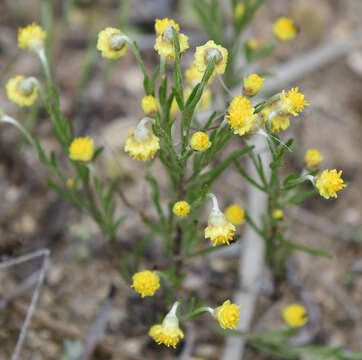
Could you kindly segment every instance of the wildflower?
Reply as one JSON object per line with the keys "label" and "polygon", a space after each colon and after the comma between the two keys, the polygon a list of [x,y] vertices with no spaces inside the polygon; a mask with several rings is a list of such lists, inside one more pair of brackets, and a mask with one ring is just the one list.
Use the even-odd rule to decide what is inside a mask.
{"label": "wildflower", "polygon": [[308,149],[305,155],[305,160],[306,168],[311,169],[315,168],[319,163],[323,161],[323,157],[319,151],[315,149]]}
{"label": "wildflower", "polygon": [[216,59],[216,65],[213,73],[211,77],[214,77],[216,73],[223,74],[225,71],[227,63],[228,53],[226,49],[219,45],[215,44],[216,43],[210,39],[205,45],[197,47],[194,56],[195,57],[194,64],[200,73],[204,74],[205,71],[209,62],[214,58]]}
{"label": "wildflower", "polygon": [[33,23],[23,28],[19,28],[18,33],[18,46],[25,50],[36,51],[44,47],[44,41],[47,35],[45,31],[41,27],[35,23]]}
{"label": "wildflower", "polygon": [[151,271],[147,270],[139,272],[133,275],[132,280],[133,278],[133,283],[131,286],[137,293],[141,294],[142,299],[146,296],[153,296],[159,287],[160,287],[159,276],[155,273]]}
{"label": "wildflower", "polygon": [[179,201],[175,203],[173,207],[173,213],[179,217],[182,218],[186,217],[189,214],[190,210],[190,205],[185,201]]}
{"label": "wildflower", "polygon": [[275,209],[272,213],[272,217],[277,220],[279,220],[283,219],[284,215],[284,213],[282,209]]}
{"label": "wildflower", "polygon": [[179,341],[183,339],[184,335],[183,331],[179,328],[179,321],[176,314],[177,309],[178,305],[177,301],[172,307],[168,314],[165,317],[161,324],[157,324],[152,326],[149,332],[149,336],[153,338],[158,345],[163,344],[167,346],[167,347],[171,346],[175,348]]}
{"label": "wildflower", "polygon": [[148,115],[152,115],[159,111],[160,106],[158,101],[155,97],[150,95],[151,96],[145,96],[142,100],[142,108],[145,114]]}
{"label": "wildflower", "polygon": [[13,78],[12,78],[7,82],[6,87],[7,94],[9,99],[20,106],[30,106],[36,101],[38,94],[38,88],[33,78],[26,78],[23,76],[19,75]]}
{"label": "wildflower", "polygon": [[337,173],[336,169],[331,170],[324,170],[321,174],[316,177],[315,185],[319,192],[322,197],[329,199],[330,197],[337,198],[337,191],[341,190],[347,186],[341,177],[342,173],[342,170]]}
{"label": "wildflower", "polygon": [[158,19],[158,17],[155,21],[155,28],[156,36],[158,37],[163,35],[163,34],[169,26],[170,25],[172,25],[175,29],[176,31],[180,31],[180,28],[178,24],[172,19],[165,18],[161,19]]}
{"label": "wildflower", "polygon": [[308,320],[306,309],[301,305],[297,304],[291,304],[293,305],[286,306],[283,310],[283,316],[284,320],[289,326],[294,327],[300,327],[304,325],[305,325]]}
{"label": "wildflower", "polygon": [[238,2],[238,3],[235,7],[235,17],[236,19],[240,19],[243,15],[245,11],[245,7],[243,3],[242,2]]}
{"label": "wildflower", "polygon": [[145,161],[153,158],[160,147],[159,144],[159,138],[153,134],[153,130],[146,127],[146,122],[153,120],[149,118],[145,118],[137,125],[136,129],[131,131],[127,138],[125,145],[124,150],[129,153],[132,158],[139,160]]}
{"label": "wildflower", "polygon": [[243,93],[247,96],[251,97],[257,94],[262,88],[264,84],[264,78],[259,77],[257,74],[252,74],[248,77],[244,77],[243,82]]}
{"label": "wildflower", "polygon": [[262,45],[260,41],[255,38],[253,38],[248,41],[247,45],[249,48],[250,49],[255,51],[260,49]]}
{"label": "wildflower", "polygon": [[218,244],[226,244],[230,245],[230,241],[231,241],[235,233],[235,227],[232,223],[228,221],[225,215],[220,211],[216,197],[212,194],[209,194],[213,202],[213,206],[212,210],[209,215],[207,228],[205,230],[205,238],[209,238],[212,242],[213,246],[215,246]]}
{"label": "wildflower", "polygon": [[309,106],[309,104],[305,101],[304,94],[298,92],[299,88],[295,87],[296,88],[292,88],[287,94],[283,89],[281,96],[279,106],[279,112],[284,115],[286,115],[290,114],[296,116],[305,108],[303,107]]}
{"label": "wildflower", "polygon": [[213,315],[223,329],[236,329],[236,325],[239,321],[240,315],[239,308],[242,307],[231,303],[230,300],[226,300],[223,304],[215,309]]}
{"label": "wildflower", "polygon": [[281,115],[277,112],[274,113],[270,120],[269,119],[276,107],[272,106],[266,106],[261,112],[262,117],[264,125],[264,126],[269,122],[270,129],[274,132],[278,132],[278,133],[282,130],[286,130],[290,125],[290,121],[289,116]]}
{"label": "wildflower", "polygon": [[232,204],[226,209],[224,213],[227,219],[231,224],[236,225],[241,225],[244,221],[245,214],[245,210],[242,208],[237,204]]}
{"label": "wildflower", "polygon": [[191,138],[190,145],[193,150],[197,151],[202,152],[206,151],[210,147],[212,143],[210,142],[209,137],[206,133],[200,131],[195,133],[194,133]]}
{"label": "wildflower", "polygon": [[201,73],[193,63],[185,72],[186,81],[189,85],[193,86],[200,82],[202,79],[203,75],[202,71]]}
{"label": "wildflower", "polygon": [[247,133],[252,130],[257,124],[258,115],[254,113],[254,109],[251,105],[248,99],[239,95],[234,98],[230,104],[227,117],[229,120],[228,122],[232,129],[234,134],[238,134],[241,136]]}
{"label": "wildflower", "polygon": [[107,27],[98,34],[97,48],[101,53],[102,56],[108,59],[117,59],[120,57],[125,55],[128,49],[127,38],[118,28]]}
{"label": "wildflower", "polygon": [[94,144],[93,140],[89,137],[79,137],[81,138],[76,138],[71,144],[69,148],[69,156],[71,160],[77,161],[86,162],[90,161],[93,157],[94,153]]}
{"label": "wildflower", "polygon": [[276,37],[281,41],[286,42],[293,39],[296,36],[297,30],[292,20],[288,18],[284,17],[281,17],[274,23],[273,30]]}
{"label": "wildflower", "polygon": [[73,189],[75,185],[75,181],[74,178],[68,178],[66,181],[66,187],[71,190]]}
{"label": "wildflower", "polygon": [[175,29],[178,34],[178,38],[180,47],[180,53],[182,53],[189,48],[188,41],[188,37],[182,33],[178,32],[180,31],[179,25],[172,20],[165,18],[163,19],[156,19],[155,24],[156,38],[156,42],[154,48],[159,54],[161,56],[163,56],[168,59],[175,59],[175,51],[173,39],[173,29]]}

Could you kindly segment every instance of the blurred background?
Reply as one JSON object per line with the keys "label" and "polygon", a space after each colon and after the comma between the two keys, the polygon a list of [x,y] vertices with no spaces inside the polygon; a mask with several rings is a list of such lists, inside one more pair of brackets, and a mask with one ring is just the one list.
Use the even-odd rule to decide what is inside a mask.
{"label": "blurred background", "polygon": [[[310,148],[318,148],[324,156],[323,168],[343,169],[343,178],[350,184],[337,201],[326,201],[318,197],[308,200],[300,210],[291,210],[284,221],[289,228],[289,236],[297,242],[325,250],[332,255],[332,259],[316,258],[300,253],[294,255],[303,284],[311,293],[319,309],[319,315],[310,342],[362,351],[362,168],[362,46],[354,39],[362,39],[362,0],[266,0],[244,35],[245,40],[255,38],[262,42],[271,38],[273,22],[280,16],[290,16],[299,27],[299,35],[291,42],[278,45],[274,53],[255,65],[255,71],[266,75],[266,85],[287,70],[298,76],[288,78],[281,83],[284,88],[299,86],[311,106],[295,120],[282,138],[295,138],[294,152],[290,156],[287,171],[301,171],[305,151]],[[48,170],[40,163],[36,154],[13,127],[0,125],[0,256],[19,255],[44,247],[51,249],[51,263],[42,295],[30,327],[21,358],[35,360],[76,359],[84,345],[84,341],[113,285],[117,288],[110,310],[110,317],[102,343],[93,355],[93,359],[169,359],[176,359],[183,346],[174,351],[155,345],[147,335],[149,326],[155,321],[156,299],[141,300],[123,281],[119,274],[120,258],[131,251],[145,232],[137,216],[119,200],[119,212],[127,216],[118,233],[119,253],[111,256],[92,220],[47,187]],[[160,59],[154,49],[154,18],[172,17],[190,38],[190,49],[182,59],[185,68],[191,64],[194,47],[208,40],[189,1],[163,0],[52,0],[1,0],[0,7],[0,106],[38,136],[45,149],[58,151],[47,115],[39,100],[32,108],[20,108],[6,98],[5,85],[9,78],[18,74],[43,78],[39,62],[34,54],[20,50],[17,45],[17,29],[33,22],[41,24],[48,33],[46,44],[53,74],[60,92],[61,107],[66,116],[75,120],[77,136],[93,136],[96,143],[105,145],[106,149],[98,166],[106,178],[120,177],[129,200],[152,213],[150,192],[143,179],[145,172],[143,165],[130,159],[122,150],[127,133],[142,117],[143,78],[131,52],[116,62],[105,61],[96,49],[97,33],[107,26],[118,27],[137,41],[148,69],[153,69]],[[194,296],[213,305],[232,295],[236,282],[238,259],[213,256],[205,260],[197,259],[190,262],[189,273],[182,290],[184,297]],[[33,291],[29,290],[0,312],[0,360],[10,359]],[[286,285],[278,294],[273,294],[266,279],[266,287],[261,293],[254,327],[270,330],[283,329],[281,309],[289,303],[299,301]],[[223,337],[212,329],[210,317],[202,317],[193,324],[194,343],[192,353],[194,359],[220,359],[224,344]],[[220,196],[223,208],[233,202],[243,203],[245,188],[240,178],[230,169],[219,179],[214,188]],[[28,276],[39,269],[40,261],[31,261],[27,264],[0,273],[0,299],[12,293]],[[162,254],[156,240],[145,250],[144,268],[156,266]],[[272,359],[271,355],[266,355],[250,346],[246,359]],[[155,176],[166,186],[160,164],[156,161],[153,165]],[[300,60],[308,53],[314,65],[309,68]],[[227,13],[230,2],[220,0]],[[330,49],[327,61],[323,50],[326,46]],[[344,47],[352,38],[356,46]],[[231,146],[240,146],[235,140]]]}

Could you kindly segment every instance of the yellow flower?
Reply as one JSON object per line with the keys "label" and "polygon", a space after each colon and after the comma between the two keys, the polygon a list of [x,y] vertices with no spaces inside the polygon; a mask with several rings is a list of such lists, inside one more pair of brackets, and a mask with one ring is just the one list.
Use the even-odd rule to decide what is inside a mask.
{"label": "yellow flower", "polygon": [[29,25],[24,28],[19,28],[18,33],[18,46],[26,50],[36,51],[44,47],[44,41],[46,37],[46,33],[40,26],[35,23]]}
{"label": "yellow flower", "polygon": [[[278,133],[282,130],[286,130],[290,125],[290,123],[289,116],[281,115],[278,114],[274,116],[273,117],[270,122],[270,127],[273,132],[278,132]],[[275,106],[266,106],[261,112],[262,117],[264,126],[265,126],[268,121],[269,117],[275,109]]]}
{"label": "yellow flower", "polygon": [[160,106],[158,100],[154,97],[150,95],[149,96],[145,96],[142,100],[142,108],[145,114],[148,115],[152,115],[159,111]]}
{"label": "yellow flower", "polygon": [[331,170],[324,170],[321,174],[316,177],[316,181],[315,185],[319,192],[322,197],[329,199],[330,197],[337,198],[337,191],[341,190],[347,186],[341,177],[342,173],[342,170],[337,173],[336,169]]}
{"label": "yellow flower", "polygon": [[190,205],[185,201],[179,201],[175,203],[173,207],[173,213],[179,217],[182,218],[186,217],[189,214],[190,210]]}
{"label": "yellow flower", "polygon": [[273,30],[276,37],[281,41],[286,42],[292,39],[296,36],[297,32],[297,30],[292,20],[288,18],[284,17],[281,17],[274,23]]}
{"label": "yellow flower", "polygon": [[215,56],[216,60],[216,65],[213,73],[211,78],[215,76],[216,73],[220,74],[224,73],[226,68],[228,55],[228,51],[220,45],[216,45],[214,41],[210,40],[205,45],[197,47],[194,56],[195,57],[194,64],[200,73],[201,72],[203,75],[207,67],[209,61],[211,61]]}
{"label": "yellow flower", "polygon": [[304,325],[305,325],[308,320],[306,309],[301,305],[297,304],[291,304],[293,305],[286,306],[283,310],[283,316],[284,320],[289,326],[294,327],[300,327]]}
{"label": "yellow flower", "polygon": [[296,116],[305,108],[303,107],[309,106],[309,104],[305,101],[304,94],[298,92],[299,88],[297,86],[296,88],[292,88],[287,94],[283,89],[282,94],[280,99],[279,110],[280,112],[285,115],[290,114]]}
{"label": "yellow flower", "polygon": [[117,28],[107,27],[98,34],[97,49],[100,51],[102,56],[108,59],[117,59],[122,56],[126,54],[128,46],[125,35]]}
{"label": "yellow flower", "polygon": [[180,28],[178,24],[172,19],[165,18],[161,19],[158,19],[158,17],[155,21],[155,28],[156,36],[162,36],[165,30],[171,25],[175,28],[176,31],[180,31]]}
{"label": "yellow flower", "polygon": [[175,348],[179,341],[184,338],[184,332],[180,329],[179,325],[179,321],[176,315],[176,312],[178,303],[175,303],[168,314],[165,317],[161,324],[157,324],[152,326],[149,332],[149,336],[154,339],[157,344],[163,344],[167,346],[167,347],[171,346]]}
{"label": "yellow flower", "polygon": [[212,194],[209,194],[213,201],[213,206],[212,210],[209,215],[208,221],[208,225],[205,230],[205,238],[209,238],[212,242],[213,246],[215,246],[218,244],[226,244],[230,245],[230,241],[231,241],[235,233],[235,226],[227,220],[226,216],[219,209],[216,197]]}
{"label": "yellow flower", "polygon": [[305,155],[305,160],[306,166],[308,169],[312,169],[316,167],[319,163],[323,161],[323,157],[319,151],[315,149],[308,149]]}
{"label": "yellow flower", "polygon": [[7,94],[9,99],[15,103],[21,106],[30,106],[36,101],[38,93],[38,86],[34,83],[34,79],[29,78],[25,78],[24,76],[19,75],[13,78],[12,78],[7,82],[6,87]]}
{"label": "yellow flower", "polygon": [[210,143],[209,136],[205,133],[200,131],[195,133],[194,133],[191,138],[190,145],[193,150],[201,152],[206,151],[211,145],[211,141]]}
{"label": "yellow flower", "polygon": [[75,184],[75,180],[72,178],[68,178],[66,182],[66,184],[67,188],[71,190],[73,189]]}
{"label": "yellow flower", "polygon": [[226,300],[223,304],[215,309],[213,314],[223,329],[236,329],[236,325],[239,321],[240,315],[239,308],[242,307],[231,303],[230,300]]}
{"label": "yellow flower", "polygon": [[200,82],[202,79],[203,75],[202,71],[201,73],[193,63],[185,72],[186,81],[188,84],[193,86]]}
{"label": "yellow flower", "polygon": [[89,137],[84,137],[80,138],[76,138],[71,144],[69,148],[69,156],[71,160],[77,161],[86,162],[90,161],[93,157],[94,153],[94,144],[93,140]]}
{"label": "yellow flower", "polygon": [[227,117],[229,120],[228,122],[232,129],[234,134],[238,134],[241,136],[253,130],[253,129],[258,123],[258,115],[254,113],[254,109],[247,98],[246,98],[239,95],[234,98],[230,104]]}
{"label": "yellow flower", "polygon": [[153,134],[152,129],[148,129],[145,125],[145,123],[150,120],[148,118],[144,118],[138,125],[135,130],[132,130],[128,136],[125,145],[124,150],[129,153],[132,158],[139,160],[145,161],[153,158],[160,147],[159,144],[159,138]]}
{"label": "yellow flower", "polygon": [[284,215],[284,213],[282,209],[275,209],[272,214],[272,217],[277,220],[283,219]]}
{"label": "yellow flower", "polygon": [[131,286],[137,293],[141,294],[142,299],[143,298],[147,296],[153,296],[159,287],[160,287],[159,276],[153,272],[148,270],[146,270],[137,273],[133,275],[132,280],[133,278],[133,283]]}
{"label": "yellow flower", "polygon": [[251,97],[257,94],[262,88],[264,84],[264,78],[259,77],[257,74],[252,74],[248,77],[244,77],[243,82],[243,93],[247,96]]}
{"label": "yellow flower", "polygon": [[166,18],[161,20],[156,18],[155,24],[156,38],[156,42],[154,48],[159,54],[161,56],[163,56],[167,59],[175,59],[175,51],[173,39],[173,34],[172,27],[177,31],[180,48],[180,53],[182,53],[189,48],[187,36],[179,32],[180,29],[178,24],[177,24],[172,20]]}
{"label": "yellow flower", "polygon": [[230,223],[237,226],[237,225],[241,225],[244,221],[245,214],[245,210],[238,205],[236,204],[232,204],[224,212],[227,219]]}
{"label": "yellow flower", "polygon": [[255,51],[260,49],[262,45],[260,41],[255,38],[253,38],[248,41],[247,45],[250,49]]}
{"label": "yellow flower", "polygon": [[239,19],[243,16],[245,9],[244,3],[240,2],[236,5],[235,10],[235,16],[238,20]]}

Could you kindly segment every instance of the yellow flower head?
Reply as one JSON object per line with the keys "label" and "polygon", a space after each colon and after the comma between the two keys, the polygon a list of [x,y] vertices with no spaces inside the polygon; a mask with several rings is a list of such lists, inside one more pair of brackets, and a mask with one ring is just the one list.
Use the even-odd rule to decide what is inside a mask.
{"label": "yellow flower head", "polygon": [[205,133],[200,131],[195,133],[194,133],[191,138],[190,145],[193,150],[201,152],[206,151],[211,145],[211,141],[210,143],[209,136]]}
{"label": "yellow flower head", "polygon": [[237,225],[241,225],[244,221],[245,214],[245,210],[238,205],[236,204],[232,204],[224,212],[227,219],[230,223],[237,226]]}
{"label": "yellow flower head", "polygon": [[286,115],[289,114],[296,116],[305,108],[303,107],[309,106],[309,104],[305,101],[304,94],[298,92],[299,88],[297,86],[296,88],[292,88],[287,94],[283,89],[282,94],[280,100],[279,108],[280,112]]}
{"label": "yellow flower head", "polygon": [[34,23],[23,28],[19,28],[18,33],[18,44],[22,49],[27,50],[36,51],[44,47],[44,41],[46,37],[46,33],[40,26]]}
{"label": "yellow flower head", "polygon": [[[290,125],[290,121],[289,116],[281,115],[277,114],[271,119],[270,124],[270,129],[274,132],[278,132],[278,133],[283,130],[286,130]],[[270,116],[275,109],[275,106],[268,106],[262,109],[261,114],[262,116],[264,127],[268,121],[269,116]]]}
{"label": "yellow flower head", "polygon": [[258,115],[254,113],[254,109],[251,105],[249,100],[245,97],[239,95],[234,98],[230,104],[227,117],[229,120],[228,122],[232,129],[234,134],[238,134],[241,136],[253,130],[258,124]]}
{"label": "yellow flower head", "polygon": [[281,17],[274,23],[273,28],[274,33],[277,38],[281,41],[286,42],[292,39],[296,36],[297,32],[297,30],[292,20],[290,19],[285,17]]}
{"label": "yellow flower head", "polygon": [[216,73],[220,74],[224,73],[226,68],[228,56],[228,51],[220,45],[215,44],[215,41],[209,40],[205,45],[197,47],[194,56],[195,57],[194,64],[200,73],[201,72],[203,75],[207,67],[209,61],[211,61],[215,56],[216,60],[216,65],[213,73],[211,78],[215,76]]}
{"label": "yellow flower head", "polygon": [[7,82],[6,87],[7,94],[9,99],[20,106],[30,106],[36,101],[38,94],[38,88],[33,79],[29,78],[25,78],[24,76],[19,75],[13,78],[12,78]]}
{"label": "yellow flower head", "polygon": [[277,220],[279,220],[283,219],[284,215],[284,213],[282,209],[275,209],[272,214],[272,217]]}
{"label": "yellow flower head", "polygon": [[245,8],[244,3],[240,2],[239,1],[235,8],[235,17],[236,19],[240,19],[243,15],[245,11]]}
{"label": "yellow flower head", "polygon": [[319,175],[316,178],[315,186],[318,189],[321,196],[327,199],[331,198],[329,197],[337,198],[337,191],[341,190],[347,186],[341,177],[342,174],[342,170],[337,173],[336,169],[331,170],[325,170]]}
{"label": "yellow flower head", "polygon": [[239,322],[240,314],[239,310],[241,306],[237,306],[237,305],[231,303],[230,300],[226,300],[223,304],[215,309],[213,315],[219,323],[222,328],[225,329],[236,329],[236,324]]}
{"label": "yellow flower head", "polygon": [[125,35],[117,28],[107,27],[98,34],[97,49],[100,51],[102,56],[108,59],[117,59],[122,56],[126,54],[128,46]]}
{"label": "yellow flower head", "polygon": [[158,101],[154,96],[148,95],[150,96],[145,96],[142,100],[142,108],[145,114],[148,115],[153,115],[158,111],[159,111],[160,106]]}
{"label": "yellow flower head", "polygon": [[176,348],[176,346],[181,339],[183,339],[184,335],[183,331],[179,328],[179,322],[176,313],[178,303],[173,305],[170,311],[165,317],[161,324],[157,324],[152,326],[149,332],[149,336],[154,339],[157,344],[163,344],[168,347],[173,346],[171,347]]}
{"label": "yellow flower head", "polygon": [[142,299],[143,298],[147,296],[153,296],[158,288],[160,287],[159,276],[153,272],[148,270],[146,270],[137,273],[133,275],[132,280],[133,278],[133,283],[131,286],[137,293],[141,294]]}
{"label": "yellow flower head", "polygon": [[247,96],[251,97],[257,94],[262,88],[264,84],[264,78],[259,77],[257,74],[252,74],[248,77],[244,77],[243,82],[243,93]]}
{"label": "yellow flower head", "polygon": [[161,19],[158,19],[158,17],[155,21],[155,28],[156,36],[162,36],[165,30],[169,28],[169,25],[172,25],[175,29],[176,31],[180,31],[180,28],[178,24],[172,19],[165,18]]}
{"label": "yellow flower head", "polygon": [[182,218],[186,217],[189,214],[190,210],[190,205],[185,201],[179,201],[175,203],[173,207],[173,213],[179,217]]}
{"label": "yellow flower head", "polygon": [[68,178],[66,182],[66,184],[67,188],[71,190],[73,189],[75,185],[75,181],[74,178]]}
{"label": "yellow flower head", "polygon": [[153,130],[146,127],[146,122],[150,120],[149,118],[144,118],[138,125],[135,130],[132,130],[128,136],[125,145],[124,150],[129,153],[132,158],[139,160],[145,161],[153,158],[159,149],[159,138],[153,134]]}
{"label": "yellow flower head", "polygon": [[182,53],[189,48],[187,36],[179,32],[180,30],[179,25],[172,20],[166,19],[156,19],[155,24],[156,38],[156,42],[154,48],[159,54],[161,56],[163,56],[167,59],[175,59],[175,51],[173,39],[173,28],[177,31],[180,48],[180,53]]}
{"label": "yellow flower head", "polygon": [[186,81],[188,84],[193,86],[200,82],[202,79],[203,75],[202,71],[201,73],[193,63],[185,72]]}
{"label": "yellow flower head", "polygon": [[260,49],[262,45],[260,41],[255,38],[253,38],[248,41],[247,45],[249,48],[250,49],[255,51]]}
{"label": "yellow flower head", "polygon": [[289,326],[294,327],[300,327],[304,325],[305,325],[308,320],[306,309],[301,305],[297,304],[291,304],[293,305],[286,306],[283,310],[283,316],[284,320]]}
{"label": "yellow flower head", "polygon": [[93,140],[89,137],[79,137],[81,138],[76,138],[71,144],[69,148],[69,156],[71,160],[77,161],[86,162],[90,161],[93,157],[94,153],[94,144]]}
{"label": "yellow flower head", "polygon": [[226,216],[221,212],[218,206],[216,197],[211,193],[211,197],[213,201],[213,206],[212,210],[209,215],[208,221],[208,225],[205,229],[205,238],[209,238],[212,242],[213,246],[215,246],[218,244],[226,244],[230,245],[230,241],[231,241],[235,233],[235,226],[227,220]]}
{"label": "yellow flower head", "polygon": [[306,168],[308,169],[312,169],[316,167],[317,165],[323,161],[323,157],[321,153],[318,150],[314,149],[308,149],[305,155],[305,160]]}

